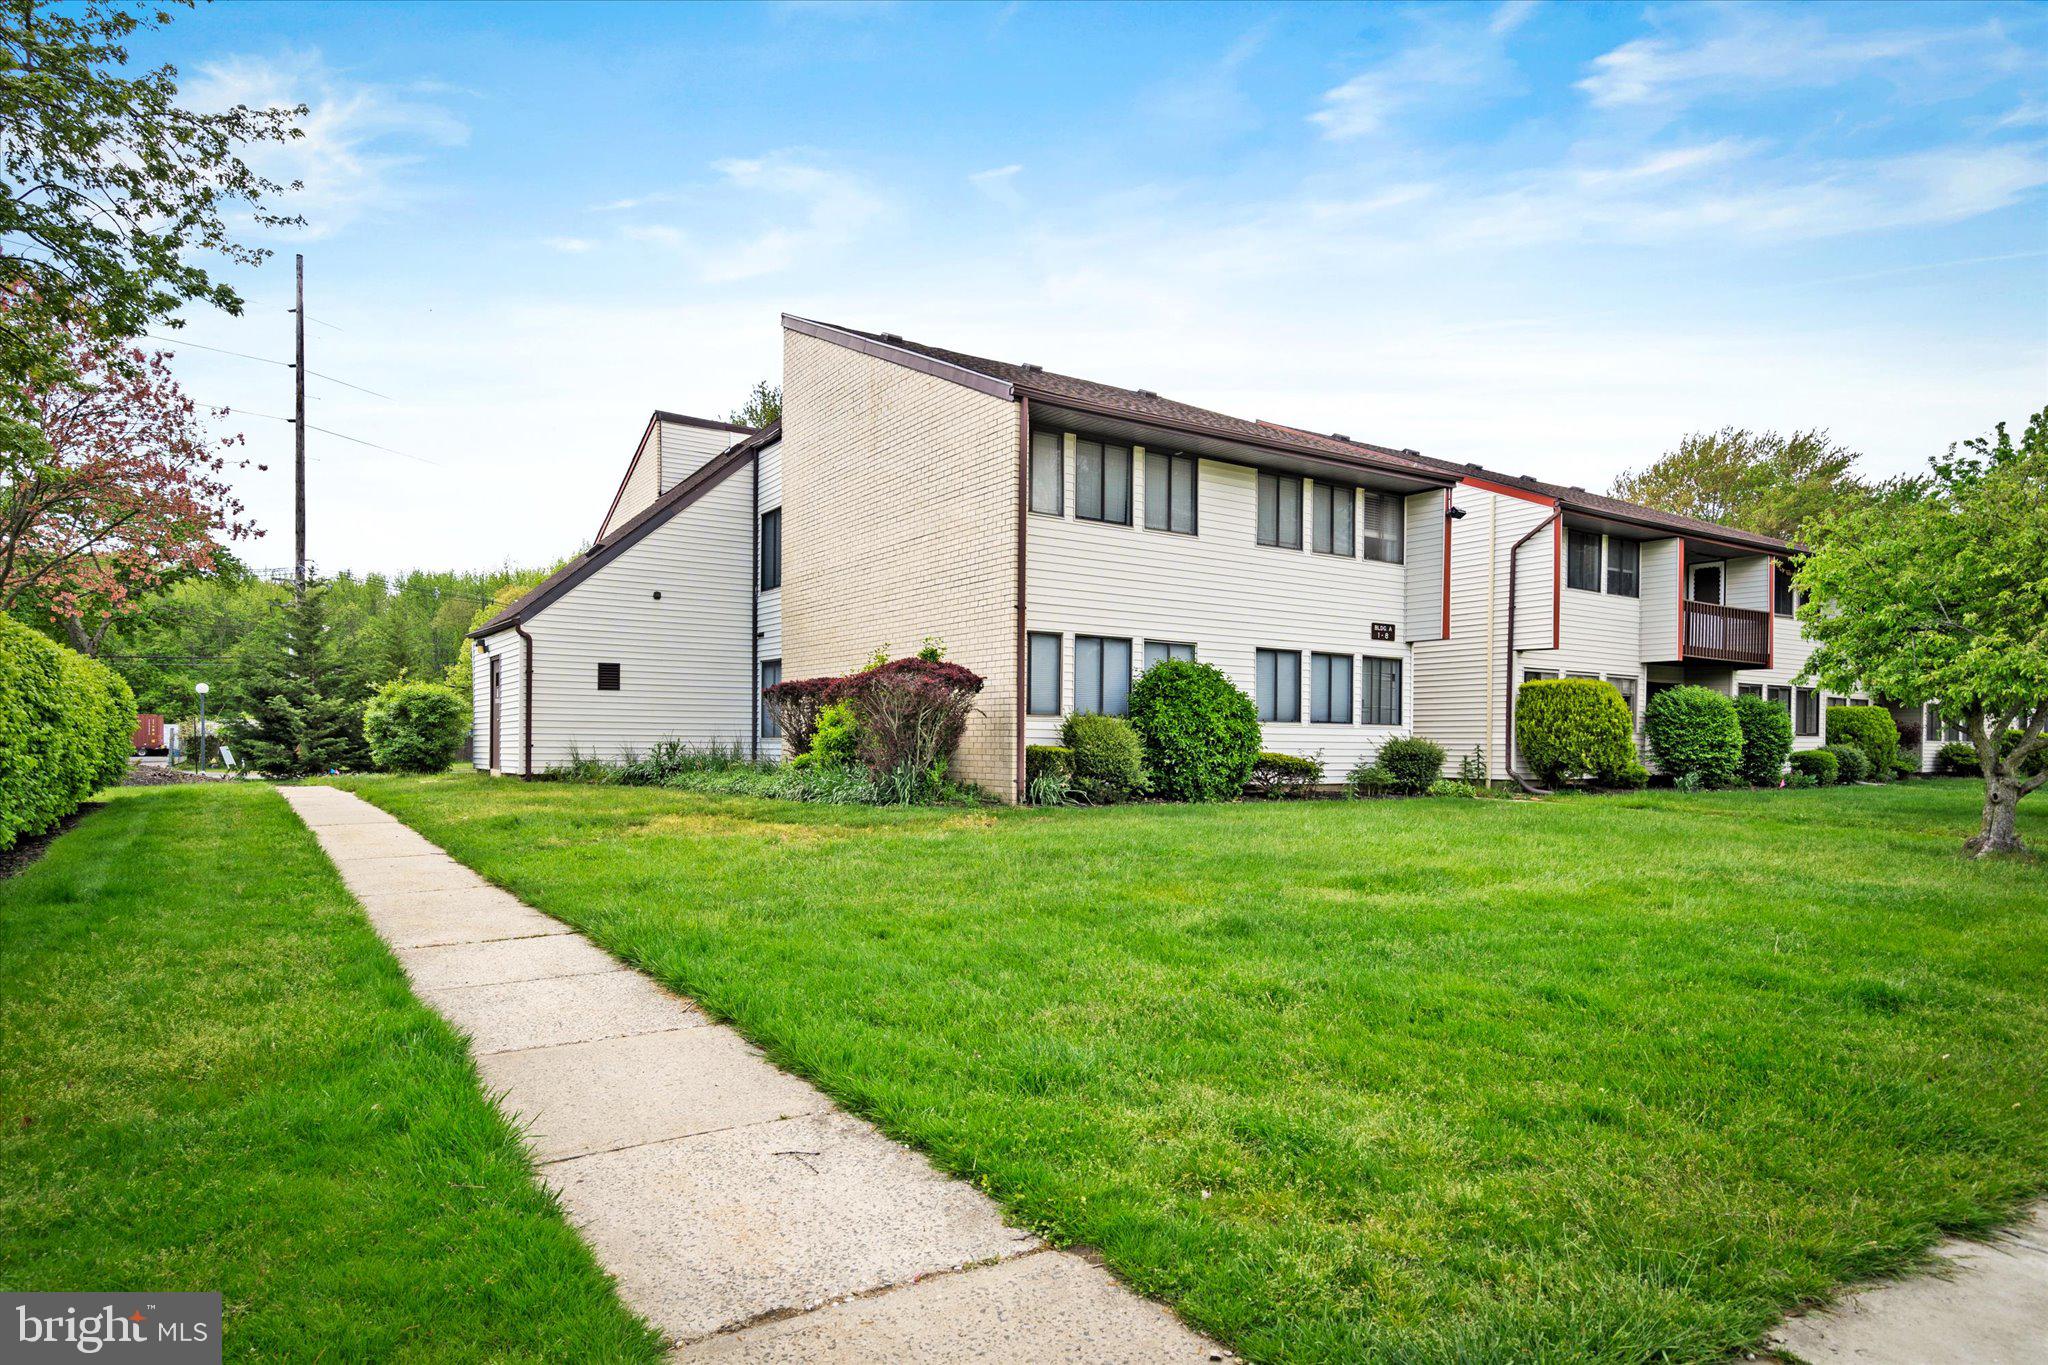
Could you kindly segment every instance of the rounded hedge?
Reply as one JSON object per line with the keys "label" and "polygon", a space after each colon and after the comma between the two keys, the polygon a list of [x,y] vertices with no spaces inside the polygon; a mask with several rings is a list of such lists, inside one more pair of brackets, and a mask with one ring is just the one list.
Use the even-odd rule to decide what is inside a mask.
{"label": "rounded hedge", "polygon": [[1858,746],[1844,743],[1823,746],[1823,750],[1833,755],[1837,761],[1839,781],[1843,783],[1855,783],[1864,781],[1872,777],[1874,771],[1867,755]]}
{"label": "rounded hedge", "polygon": [[1258,755],[1244,788],[1244,795],[1255,798],[1268,799],[1304,797],[1323,780],[1324,766],[1319,759],[1274,752],[1263,752]]}
{"label": "rounded hedge", "polygon": [[1619,689],[1604,681],[1584,679],[1551,679],[1526,682],[1517,692],[1515,725],[1517,750],[1530,770],[1547,785],[1581,782],[1593,777],[1618,778],[1635,760],[1633,718]]}
{"label": "rounded hedge", "polygon": [[1855,745],[1869,761],[1869,775],[1881,781],[1888,780],[1894,775],[1899,755],[1900,738],[1896,720],[1886,708],[1872,705],[1829,706],[1826,715],[1826,735],[1830,746]]}
{"label": "rounded hedge", "polygon": [[1743,781],[1754,786],[1776,786],[1783,775],[1793,744],[1793,730],[1791,718],[1785,707],[1756,696],[1743,696],[1736,699],[1735,712],[1742,744],[1738,773]]}
{"label": "rounded hedge", "polygon": [[1651,747],[1661,767],[1676,780],[1691,776],[1705,786],[1729,785],[1737,778],[1742,752],[1742,735],[1733,701],[1725,695],[1700,686],[1686,685],[1663,690],[1651,697],[1645,712],[1645,725]]}
{"label": "rounded hedge", "polygon": [[1072,753],[1073,785],[1075,792],[1093,803],[1110,804],[1144,794],[1146,783],[1142,746],[1133,727],[1120,717],[1079,712],[1068,717],[1063,728],[1063,743]]}
{"label": "rounded hedge", "polygon": [[1139,736],[1154,792],[1169,799],[1200,802],[1233,799],[1243,788],[1260,753],[1261,731],[1254,701],[1213,665],[1184,660],[1165,660],[1146,670],[1132,686],[1129,701],[1130,723]]}
{"label": "rounded hedge", "polygon": [[1395,791],[1418,794],[1426,791],[1441,776],[1445,760],[1445,752],[1440,745],[1425,739],[1405,738],[1389,740],[1382,744],[1374,759],[1374,766],[1387,774]]}
{"label": "rounded hedge", "polygon": [[1835,753],[1825,749],[1795,751],[1788,759],[1793,771],[1810,777],[1820,785],[1832,784],[1838,779],[1839,761]]}
{"label": "rounded hedge", "polygon": [[1981,773],[1981,759],[1974,745],[1966,741],[1954,741],[1942,745],[1937,752],[1936,760],[1938,769],[1944,773],[1956,775],[1975,775]]}
{"label": "rounded hedge", "polygon": [[396,681],[380,686],[364,710],[364,736],[377,768],[382,771],[426,773],[443,771],[456,760],[469,719],[467,706],[455,689],[431,683]]}
{"label": "rounded hedge", "polygon": [[21,837],[47,832],[95,792],[122,779],[132,752],[137,710],[128,684],[104,665],[57,644],[0,613],[0,851],[11,847]]}

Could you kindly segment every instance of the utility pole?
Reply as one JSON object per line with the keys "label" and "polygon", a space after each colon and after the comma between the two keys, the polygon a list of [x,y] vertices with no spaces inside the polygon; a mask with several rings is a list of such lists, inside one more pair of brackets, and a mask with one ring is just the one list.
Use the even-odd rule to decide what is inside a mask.
{"label": "utility pole", "polygon": [[306,469],[306,397],[304,279],[304,254],[296,254],[296,306],[294,310],[296,327],[294,375],[295,381],[295,597],[303,599],[306,588],[306,510],[305,491]]}

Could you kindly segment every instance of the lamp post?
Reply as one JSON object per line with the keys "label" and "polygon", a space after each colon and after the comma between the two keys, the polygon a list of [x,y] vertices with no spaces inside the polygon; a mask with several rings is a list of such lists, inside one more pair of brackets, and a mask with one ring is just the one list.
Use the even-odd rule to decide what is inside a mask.
{"label": "lamp post", "polygon": [[210,689],[208,683],[201,681],[194,686],[199,699],[199,712],[197,746],[197,765],[195,770],[203,775],[206,757],[205,699]]}

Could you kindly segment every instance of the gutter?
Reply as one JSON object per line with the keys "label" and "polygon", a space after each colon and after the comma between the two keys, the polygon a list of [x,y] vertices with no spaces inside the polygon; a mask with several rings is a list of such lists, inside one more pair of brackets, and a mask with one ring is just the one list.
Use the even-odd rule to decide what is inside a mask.
{"label": "gutter", "polygon": [[1022,804],[1027,794],[1026,763],[1026,709],[1029,697],[1029,667],[1026,604],[1026,550],[1030,508],[1029,467],[1031,436],[1030,398],[1027,393],[1018,396],[1019,410],[1018,511],[1016,587],[1016,626],[1017,694],[1015,700],[1015,759],[1013,779],[1018,803]]}
{"label": "gutter", "polygon": [[757,763],[760,758],[760,710],[762,699],[759,683],[760,646],[759,613],[761,587],[760,526],[760,460],[757,454],[752,463],[752,518],[750,530],[751,549],[747,580],[750,603],[750,676],[748,682],[750,698],[750,758]]}
{"label": "gutter", "polygon": [[522,716],[523,743],[522,780],[531,780],[533,776],[533,708],[534,642],[522,622],[513,627],[524,642],[524,662],[522,672],[523,697]]}
{"label": "gutter", "polygon": [[1515,771],[1515,725],[1514,708],[1515,686],[1515,638],[1519,560],[1519,552],[1532,538],[1558,524],[1563,514],[1562,507],[1554,507],[1552,513],[1517,540],[1510,551],[1509,596],[1507,619],[1505,658],[1506,669],[1505,692],[1506,769],[1508,776],[1529,791],[1539,793],[1544,790],[1522,779]]}

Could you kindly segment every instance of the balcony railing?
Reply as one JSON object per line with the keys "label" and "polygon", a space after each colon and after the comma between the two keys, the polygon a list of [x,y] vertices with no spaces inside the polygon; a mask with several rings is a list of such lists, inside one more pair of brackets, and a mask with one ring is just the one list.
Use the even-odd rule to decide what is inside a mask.
{"label": "balcony railing", "polygon": [[1685,657],[1767,667],[1771,658],[1772,617],[1769,612],[1688,600],[1684,604]]}

